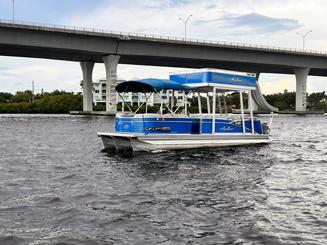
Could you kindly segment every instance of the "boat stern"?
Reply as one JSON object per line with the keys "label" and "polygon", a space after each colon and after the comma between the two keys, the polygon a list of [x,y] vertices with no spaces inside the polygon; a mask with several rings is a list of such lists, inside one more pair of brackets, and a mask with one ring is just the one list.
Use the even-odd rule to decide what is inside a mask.
{"label": "boat stern", "polygon": [[98,132],[97,134],[102,140],[104,146],[104,150],[107,151],[125,152],[126,151],[136,151],[133,148],[131,141],[137,137],[131,134],[111,133]]}

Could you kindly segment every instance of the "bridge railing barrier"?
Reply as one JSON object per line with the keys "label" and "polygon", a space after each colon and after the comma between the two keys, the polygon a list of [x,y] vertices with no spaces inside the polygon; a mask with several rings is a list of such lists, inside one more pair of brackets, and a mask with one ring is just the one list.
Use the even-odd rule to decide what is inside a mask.
{"label": "bridge railing barrier", "polygon": [[185,39],[181,37],[161,35],[149,34],[130,32],[123,32],[113,31],[97,28],[90,28],[74,26],[70,26],[57,24],[49,24],[30,22],[26,21],[22,21],[14,20],[16,21],[0,19],[0,24],[19,25],[27,26],[35,28],[46,28],[55,31],[61,30],[68,31],[73,31],[77,32],[79,31],[92,33],[96,34],[99,33],[104,34],[117,35],[126,37],[131,38],[144,38],[160,40],[165,41],[175,41],[184,42],[190,44],[196,44],[213,45],[225,47],[244,48],[256,50],[267,51],[287,52],[301,54],[306,55],[312,55],[327,56],[327,51],[308,50],[304,50],[293,48],[280,47],[264,45],[259,45],[234,42],[228,42],[212,40],[198,39],[189,38]]}

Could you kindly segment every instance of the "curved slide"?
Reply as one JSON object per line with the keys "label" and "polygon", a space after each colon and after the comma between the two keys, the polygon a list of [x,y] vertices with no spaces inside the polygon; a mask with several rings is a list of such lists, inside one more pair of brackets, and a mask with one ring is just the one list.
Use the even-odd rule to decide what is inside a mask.
{"label": "curved slide", "polygon": [[263,96],[262,92],[261,91],[260,86],[257,80],[256,85],[256,90],[252,91],[252,97],[254,101],[257,105],[259,109],[259,110],[266,111],[278,112],[279,110],[279,109],[270,105]]}

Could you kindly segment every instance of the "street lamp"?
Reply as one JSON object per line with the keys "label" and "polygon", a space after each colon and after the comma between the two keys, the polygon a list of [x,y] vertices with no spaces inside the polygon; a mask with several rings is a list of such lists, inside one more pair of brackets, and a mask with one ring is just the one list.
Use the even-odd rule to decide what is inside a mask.
{"label": "street lamp", "polygon": [[301,36],[303,40],[303,51],[305,51],[305,40],[307,36],[311,33],[312,33],[312,30],[309,31],[305,33],[306,34],[300,33],[298,31],[297,35]]}
{"label": "street lamp", "polygon": [[187,18],[186,20],[185,20],[181,18],[178,19],[181,20],[183,23],[184,21],[184,39],[186,42],[187,32],[187,23],[189,20],[191,16],[192,18],[192,14],[190,14]]}

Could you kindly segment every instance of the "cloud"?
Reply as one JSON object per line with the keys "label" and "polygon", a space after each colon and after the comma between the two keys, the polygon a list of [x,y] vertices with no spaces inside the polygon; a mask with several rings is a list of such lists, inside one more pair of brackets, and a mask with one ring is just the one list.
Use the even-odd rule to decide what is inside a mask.
{"label": "cloud", "polygon": [[145,5],[146,8],[150,8],[157,9],[161,10],[171,8],[178,6],[182,6],[191,2],[193,1],[189,0],[162,0],[160,1],[148,1]]}
{"label": "cloud", "polygon": [[294,75],[290,75],[270,74],[261,74],[259,80],[260,86],[264,94],[283,92],[285,89],[289,91],[295,91],[296,80]]}
{"label": "cloud", "polygon": [[195,22],[195,24],[199,25],[211,23],[219,23],[224,26],[228,28],[246,28],[251,30],[257,33],[262,33],[281,32],[294,30],[299,28],[303,25],[299,21],[295,19],[285,18],[275,18],[255,13],[248,14],[240,15],[230,17],[230,14],[224,16],[226,17],[207,20],[200,20]]}
{"label": "cloud", "polygon": [[0,63],[7,63],[3,70],[0,70],[0,91],[5,91],[14,93],[16,91],[23,91],[31,88],[31,84],[34,79],[35,83],[35,88],[36,92],[40,92],[42,88],[45,91],[52,91],[57,89],[62,90],[78,92],[80,91],[79,81],[81,80],[81,71],[78,63],[74,62],[56,61],[52,60],[36,59],[11,57],[0,57]]}
{"label": "cloud", "polygon": [[236,17],[227,18],[226,21],[229,25],[238,27],[243,26],[249,27],[260,32],[275,32],[288,31],[297,29],[302,26],[299,22],[298,20],[293,19],[279,18],[275,18],[262,15],[255,13],[250,13],[252,14],[243,15]]}
{"label": "cloud", "polygon": [[[286,89],[286,90],[291,91],[295,91],[296,89],[296,80],[295,75],[272,74],[261,74],[260,77],[259,81],[261,89],[264,94],[268,94],[282,92]],[[326,87],[327,78],[323,77],[308,76],[307,83],[307,92],[310,93],[316,92],[327,91],[327,85]]]}
{"label": "cloud", "polygon": [[[326,43],[327,29],[323,23],[327,9],[326,0],[313,0],[309,1],[299,0],[198,0],[119,0],[79,1],[79,8],[71,8],[79,0],[66,1],[60,0],[50,4],[40,0],[29,0],[30,11],[24,11],[24,15],[17,13],[21,20],[31,20],[42,23],[48,23],[97,28],[101,28],[109,30],[137,32],[152,34],[184,37],[184,25],[178,18],[185,18],[190,14],[194,14],[187,25],[187,33],[190,38],[264,45],[296,48],[300,48],[302,44],[301,38],[296,35],[296,31],[303,32],[313,30],[307,40],[307,48],[315,50],[326,50]],[[50,61],[39,59],[32,59],[0,57],[0,91],[12,91],[29,89],[34,79],[38,89],[43,88],[48,91],[60,89],[80,91],[81,70],[78,63],[70,62]],[[168,77],[169,73],[177,70],[176,68],[144,66],[119,65],[117,75],[121,78]],[[295,86],[294,76],[276,76],[271,74],[263,75],[260,82],[265,93],[287,90],[294,90]],[[327,89],[327,82],[322,78],[310,78],[308,84],[308,91],[312,90],[319,91]],[[97,64],[94,71],[94,80],[105,77],[104,64]],[[6,0],[0,0],[0,5],[6,2],[7,9],[0,7],[0,15],[10,16],[10,3]],[[49,14],[35,14],[40,11]],[[21,8],[17,4],[17,11]],[[304,26],[298,30],[293,31],[299,27]],[[25,1],[19,1],[22,5]],[[59,11],[60,15],[54,14]]]}

